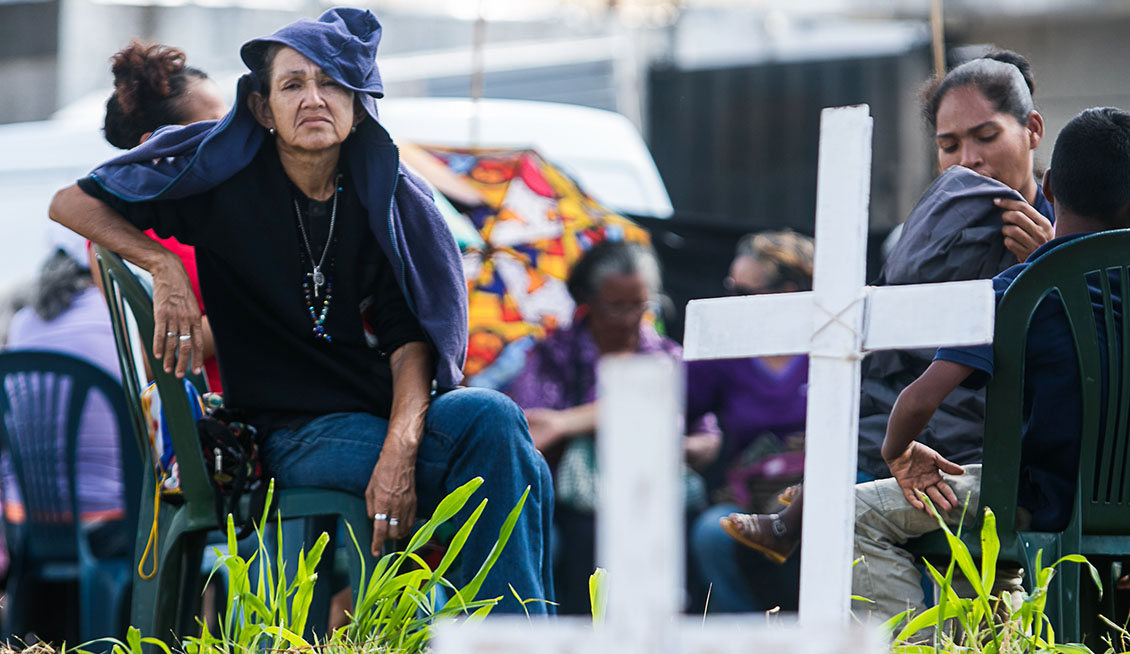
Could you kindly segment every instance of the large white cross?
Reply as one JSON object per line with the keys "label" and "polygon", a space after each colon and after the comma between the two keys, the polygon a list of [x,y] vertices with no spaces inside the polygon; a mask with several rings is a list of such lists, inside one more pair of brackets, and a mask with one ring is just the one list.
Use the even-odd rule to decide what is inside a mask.
{"label": "large white cross", "polygon": [[802,624],[847,624],[849,620],[861,360],[866,351],[991,343],[995,307],[991,281],[979,281],[878,288],[864,286],[870,179],[872,121],[867,105],[824,109],[821,118],[815,239],[816,248],[813,292],[695,301],[688,304],[684,343],[686,359],[707,359],[807,353],[810,357],[806,434],[804,519],[802,525],[800,619]]}
{"label": "large white cross", "polygon": [[748,654],[753,651],[774,654],[879,654],[885,649],[880,634],[864,629],[802,630],[749,617],[680,617],[683,594],[683,485],[678,464],[681,458],[683,387],[680,364],[665,356],[653,355],[605,359],[599,366],[598,454],[600,469],[600,504],[597,516],[597,563],[608,571],[607,620],[595,629],[591,619],[574,617],[545,620],[493,616],[480,624],[439,624],[433,642],[435,654]]}

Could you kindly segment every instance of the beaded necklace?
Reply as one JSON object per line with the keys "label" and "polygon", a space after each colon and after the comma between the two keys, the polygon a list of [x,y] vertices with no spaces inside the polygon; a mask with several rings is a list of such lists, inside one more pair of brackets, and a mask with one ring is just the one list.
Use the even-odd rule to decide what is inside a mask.
{"label": "beaded necklace", "polygon": [[333,272],[335,258],[331,257],[327,267],[326,262],[328,252],[336,241],[335,229],[338,194],[343,190],[341,186],[341,174],[336,177],[336,184],[332,204],[329,228],[325,245],[316,263],[297,198],[292,198],[296,214],[298,230],[305,249],[299,249],[303,269],[310,267],[311,271],[302,273],[302,285],[308,314],[313,324],[312,331],[314,338],[329,343],[334,339],[326,332],[324,324],[329,310],[332,298],[334,277]]}

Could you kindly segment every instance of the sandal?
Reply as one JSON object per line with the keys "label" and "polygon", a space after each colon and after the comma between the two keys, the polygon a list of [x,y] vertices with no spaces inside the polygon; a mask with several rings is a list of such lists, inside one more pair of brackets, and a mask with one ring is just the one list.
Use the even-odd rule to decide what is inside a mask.
{"label": "sandal", "polygon": [[733,513],[729,516],[720,518],[719,522],[725,532],[736,541],[761,553],[775,563],[782,565],[795,550],[799,544],[794,540],[787,538],[787,528],[778,514],[769,515]]}
{"label": "sandal", "polygon": [[803,485],[799,484],[794,484],[784,489],[777,497],[777,501],[784,506],[790,506],[799,494]]}

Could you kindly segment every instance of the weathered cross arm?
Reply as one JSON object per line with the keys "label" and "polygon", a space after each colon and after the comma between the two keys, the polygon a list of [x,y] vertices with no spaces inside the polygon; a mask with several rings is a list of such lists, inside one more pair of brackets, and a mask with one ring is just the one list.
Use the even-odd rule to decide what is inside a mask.
{"label": "weathered cross arm", "polygon": [[[669,638],[665,639],[663,652],[674,654],[825,654],[879,654],[887,650],[886,640],[879,631],[857,626],[851,629],[800,629],[792,621],[781,619],[778,624],[768,625],[752,616],[724,616],[712,614],[705,621],[701,619],[668,617]],[[515,617],[490,617],[484,624],[466,625],[447,623],[436,625],[434,643],[435,651],[450,654],[619,654],[638,652],[643,643],[619,642],[607,629],[593,626],[591,619],[571,616],[533,622]]]}
{"label": "weathered cross arm", "polygon": [[515,617],[491,616],[487,622],[478,624],[444,623],[437,624],[434,631],[433,650],[445,654],[517,654],[525,652],[542,652],[548,654],[593,654],[602,651],[600,647],[602,634],[592,626],[592,620],[580,617],[562,617],[534,622]]}
{"label": "weathered cross arm", "polygon": [[[868,287],[863,291],[865,321],[862,346],[864,350],[926,348],[944,342],[952,346],[980,344],[991,341],[994,323],[995,301],[991,280],[975,280],[910,286]],[[813,292],[801,293],[695,300],[687,304],[684,357],[688,360],[735,358],[785,354],[810,353],[813,331],[835,318],[816,307]]]}

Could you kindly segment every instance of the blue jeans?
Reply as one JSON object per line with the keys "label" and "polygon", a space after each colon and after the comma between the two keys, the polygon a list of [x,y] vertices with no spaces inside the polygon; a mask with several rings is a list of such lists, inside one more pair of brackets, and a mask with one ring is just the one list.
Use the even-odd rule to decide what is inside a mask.
{"label": "blue jeans", "polygon": [[[530,492],[521,515],[507,545],[479,591],[477,598],[503,598],[495,611],[520,614],[523,610],[508,586],[512,585],[523,599],[554,600],[549,544],[553,503],[552,481],[546,461],[533,446],[523,412],[504,394],[484,389],[464,388],[434,396],[426,416],[424,435],[417,455],[416,476],[417,512],[419,517],[429,517],[443,496],[478,475],[484,478],[483,484],[453,522],[462,525],[483,497],[490,499],[449,577],[458,589],[472,578],[495,544],[504,520],[529,485]],[[365,413],[340,413],[321,416],[297,430],[279,429],[268,436],[262,448],[262,459],[280,487],[316,487],[340,490],[363,496],[383,445],[388,425],[387,420]],[[552,607],[541,601],[526,604],[530,614],[552,612]]]}
{"label": "blue jeans", "polygon": [[719,518],[727,516],[731,513],[740,511],[739,506],[728,504],[718,504],[707,509],[695,519],[691,532],[691,545],[692,559],[703,582],[710,585],[709,611],[732,613],[754,611],[755,601],[752,589],[744,577],[738,562],[742,546],[729,537],[718,523]]}

